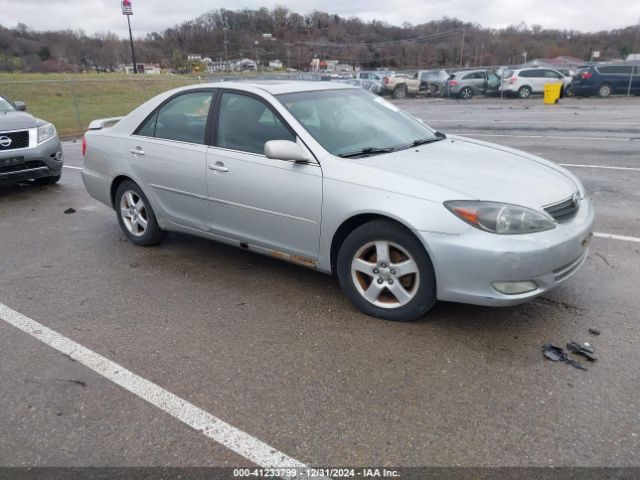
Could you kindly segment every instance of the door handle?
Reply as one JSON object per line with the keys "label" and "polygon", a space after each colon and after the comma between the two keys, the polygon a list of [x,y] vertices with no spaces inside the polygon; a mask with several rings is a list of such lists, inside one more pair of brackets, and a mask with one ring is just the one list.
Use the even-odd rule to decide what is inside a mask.
{"label": "door handle", "polygon": [[145,153],[140,146],[136,148],[130,150],[131,155],[132,154],[137,155],[145,155]]}
{"label": "door handle", "polygon": [[215,164],[210,164],[208,165],[209,169],[220,172],[228,172],[229,170],[225,165],[221,163],[217,163]]}

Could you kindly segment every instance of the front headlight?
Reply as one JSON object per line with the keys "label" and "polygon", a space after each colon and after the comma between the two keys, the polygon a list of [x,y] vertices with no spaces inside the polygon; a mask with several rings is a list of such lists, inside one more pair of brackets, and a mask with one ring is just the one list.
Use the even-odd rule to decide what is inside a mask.
{"label": "front headlight", "polygon": [[524,234],[545,231],[555,228],[554,222],[543,213],[521,206],[493,202],[473,201],[462,201],[444,201],[445,207],[462,220],[479,229],[496,234]]}
{"label": "front headlight", "polygon": [[37,143],[40,144],[56,135],[56,130],[53,124],[48,123],[44,125],[39,127],[38,126],[37,135]]}

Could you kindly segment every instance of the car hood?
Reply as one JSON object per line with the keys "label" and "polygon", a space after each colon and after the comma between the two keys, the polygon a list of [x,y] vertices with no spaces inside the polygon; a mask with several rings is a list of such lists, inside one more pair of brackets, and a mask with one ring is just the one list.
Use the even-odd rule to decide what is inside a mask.
{"label": "car hood", "polygon": [[[385,171],[385,185],[405,185],[407,189],[399,188],[398,191],[430,200],[437,201],[472,198],[480,200],[501,202],[537,208],[569,198],[577,192],[582,193],[577,181],[565,170],[544,159],[502,146],[449,135],[446,140],[389,154],[367,157],[357,161],[367,167]],[[430,190],[425,184],[430,184],[440,188]],[[443,193],[451,198],[442,198]],[[370,181],[374,175],[368,175]]]}
{"label": "car hood", "polygon": [[39,125],[38,120],[31,115],[27,113],[19,111],[8,112],[0,113],[0,131],[8,131],[13,130],[33,128]]}

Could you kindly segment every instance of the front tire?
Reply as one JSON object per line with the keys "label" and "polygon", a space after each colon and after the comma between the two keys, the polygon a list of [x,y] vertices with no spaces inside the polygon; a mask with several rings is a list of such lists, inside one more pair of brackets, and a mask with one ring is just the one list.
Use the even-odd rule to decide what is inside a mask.
{"label": "front tire", "polygon": [[374,220],[358,227],[346,238],[339,251],[337,265],[338,278],[342,287],[352,304],[362,312],[372,316],[394,321],[409,321],[417,319],[430,310],[436,300],[436,284],[435,273],[430,258],[421,243],[409,230],[397,223],[385,220]]}
{"label": "front tire", "polygon": [[167,234],[160,229],[154,213],[148,200],[138,185],[131,181],[127,180],[120,184],[116,192],[114,205],[116,210],[118,221],[122,230],[130,241],[135,244],[141,246],[150,246],[160,244]]}

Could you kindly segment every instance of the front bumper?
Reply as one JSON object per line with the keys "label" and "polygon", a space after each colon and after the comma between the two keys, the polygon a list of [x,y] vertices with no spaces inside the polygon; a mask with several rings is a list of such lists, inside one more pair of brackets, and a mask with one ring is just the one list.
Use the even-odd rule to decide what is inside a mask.
{"label": "front bumper", "polygon": [[[0,184],[13,183],[47,177],[61,175],[63,164],[64,163],[61,145],[58,137],[55,136],[34,147],[0,151]],[[7,159],[20,159],[15,164],[3,166],[2,160]]]}
{"label": "front bumper", "polygon": [[[577,214],[571,221],[557,225],[554,230],[524,235],[496,235],[471,227],[461,235],[450,235],[428,232],[418,232],[430,255],[436,271],[437,295],[440,300],[491,306],[505,306],[519,304],[536,297],[557,286],[577,272],[587,258],[587,247],[592,234],[594,218],[594,209],[590,199],[583,199]],[[526,293],[510,295],[500,293],[492,288],[492,282],[515,282],[532,281],[538,285],[536,289]]]}

